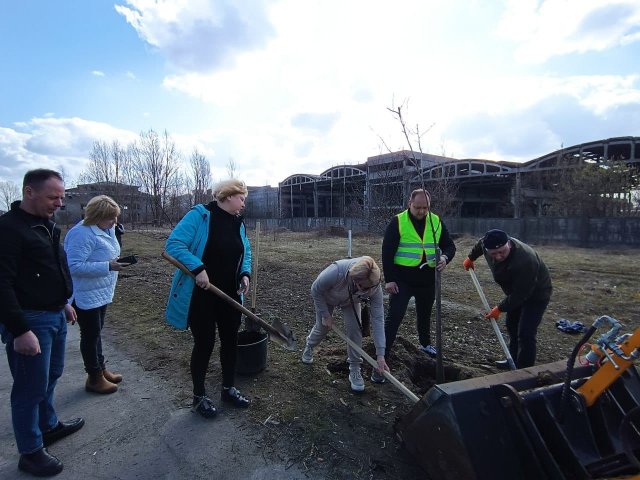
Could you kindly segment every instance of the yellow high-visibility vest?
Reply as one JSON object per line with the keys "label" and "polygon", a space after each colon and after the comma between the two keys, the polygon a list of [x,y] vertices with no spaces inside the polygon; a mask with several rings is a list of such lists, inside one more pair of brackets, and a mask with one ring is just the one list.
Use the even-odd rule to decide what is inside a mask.
{"label": "yellow high-visibility vest", "polygon": [[[430,212],[425,219],[426,224],[423,239],[417,232],[409,216],[409,211],[406,210],[397,215],[400,238],[398,248],[394,257],[394,264],[412,267],[420,265],[424,253],[427,262],[430,267],[435,267],[436,248],[438,244],[441,233],[441,226],[440,217]],[[433,223],[433,231],[431,226]]]}

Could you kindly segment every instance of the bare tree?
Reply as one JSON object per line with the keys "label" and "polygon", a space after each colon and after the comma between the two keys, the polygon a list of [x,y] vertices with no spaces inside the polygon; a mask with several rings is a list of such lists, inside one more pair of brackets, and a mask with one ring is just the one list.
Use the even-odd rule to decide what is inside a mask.
{"label": "bare tree", "polygon": [[0,201],[2,202],[1,206],[4,211],[9,211],[11,206],[12,202],[21,198],[21,189],[12,181],[0,181]]}
{"label": "bare tree", "polygon": [[153,219],[153,224],[160,225],[164,219],[172,221],[169,211],[169,200],[175,192],[176,182],[176,177],[179,171],[179,154],[173,141],[166,130],[161,137],[152,129],[146,132],[141,132],[138,142],[132,150],[135,168],[142,187],[150,196],[150,202],[149,206]]}
{"label": "bare tree", "polygon": [[386,108],[400,125],[401,131],[408,149],[397,153],[392,150],[382,136],[378,135],[382,149],[394,156],[379,163],[369,163],[367,175],[367,185],[369,228],[373,231],[380,231],[398,211],[405,207],[410,192],[416,188],[423,188],[429,192],[431,197],[431,205],[435,207],[440,215],[454,215],[458,213],[459,203],[456,197],[458,185],[452,177],[454,173],[445,163],[426,162],[422,144],[423,137],[433,128],[433,124],[423,131],[417,123],[414,128],[407,125],[404,111],[408,105],[406,101],[401,105]]}
{"label": "bare tree", "polygon": [[95,141],[89,155],[90,161],[86,171],[84,172],[83,179],[89,183],[110,182],[115,181],[115,178],[111,153],[111,148],[106,141]]}
{"label": "bare tree", "polygon": [[193,195],[193,204],[206,203],[209,201],[211,195],[210,191],[212,187],[212,181],[210,164],[206,157],[200,153],[197,149],[194,149],[191,156],[190,161],[191,172],[190,185]]}
{"label": "bare tree", "polygon": [[552,171],[547,174],[543,185],[553,193],[549,197],[546,213],[552,215],[587,217],[606,216],[625,216],[634,214],[633,193],[638,187],[639,183],[637,171],[620,160],[613,159],[594,161],[586,161],[582,159],[564,159],[569,164],[574,164],[566,168]]}
{"label": "bare tree", "polygon": [[[415,188],[423,188],[429,192],[431,199],[431,205],[436,205],[439,215],[452,215],[457,213],[459,203],[456,199],[458,184],[451,178],[456,174],[453,169],[448,168],[446,164],[439,165],[435,168],[428,168],[431,173],[428,178],[425,173],[428,167],[423,162],[424,153],[422,145],[422,137],[432,129],[435,124],[431,124],[425,131],[421,131],[418,123],[412,130],[407,124],[402,109],[408,105],[406,101],[401,105],[387,108],[400,124],[401,130],[409,148],[407,159],[415,170],[415,175],[413,180],[409,182],[407,190]],[[415,152],[419,152],[419,159]]]}
{"label": "bare tree", "polygon": [[236,178],[237,172],[237,165],[234,159],[230,158],[227,165],[227,169],[228,177],[231,179]]}

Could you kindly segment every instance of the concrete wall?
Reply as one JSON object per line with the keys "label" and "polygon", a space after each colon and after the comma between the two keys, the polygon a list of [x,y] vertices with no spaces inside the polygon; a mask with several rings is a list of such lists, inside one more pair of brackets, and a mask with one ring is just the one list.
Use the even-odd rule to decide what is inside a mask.
{"label": "concrete wall", "polygon": [[502,229],[511,235],[526,242],[535,244],[556,243],[585,247],[621,246],[622,245],[640,247],[640,218],[551,218],[544,217],[540,218],[505,219],[501,218],[460,218],[444,219],[450,232],[480,237],[488,230],[494,228]]}

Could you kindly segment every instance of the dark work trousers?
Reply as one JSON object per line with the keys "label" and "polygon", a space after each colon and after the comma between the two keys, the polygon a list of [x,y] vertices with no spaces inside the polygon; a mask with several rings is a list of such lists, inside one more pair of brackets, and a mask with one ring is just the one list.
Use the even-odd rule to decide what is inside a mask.
{"label": "dark work trousers", "polygon": [[103,355],[101,339],[101,330],[103,329],[106,315],[107,305],[86,310],[80,308],[73,304],[77,314],[77,322],[80,327],[80,348],[86,372],[89,374],[95,374],[103,370],[105,365],[105,360]]}
{"label": "dark work trousers", "polygon": [[[212,293],[195,288],[189,310],[189,324],[194,341],[190,364],[194,395],[200,396],[205,394],[205,379],[211,355],[214,348],[217,328],[220,340],[220,361],[222,372],[222,386],[228,388],[234,386],[235,380],[237,341],[237,335],[241,322],[241,313],[223,300],[218,298]],[[232,298],[240,300],[235,293]]]}
{"label": "dark work trousers", "polygon": [[506,314],[506,327],[510,338],[509,351],[515,363],[517,368],[522,368],[534,366],[536,355],[536,342],[537,330],[549,302],[549,300],[529,299],[522,304],[521,307]]}
{"label": "dark work trousers", "polygon": [[399,327],[405,315],[410,298],[415,297],[416,315],[416,322],[419,339],[421,345],[426,346],[430,344],[430,325],[431,313],[435,298],[435,291],[433,285],[420,286],[411,286],[403,282],[397,281],[398,289],[398,294],[390,294],[389,303],[389,309],[385,321],[386,355],[388,356],[392,346],[395,341]]}

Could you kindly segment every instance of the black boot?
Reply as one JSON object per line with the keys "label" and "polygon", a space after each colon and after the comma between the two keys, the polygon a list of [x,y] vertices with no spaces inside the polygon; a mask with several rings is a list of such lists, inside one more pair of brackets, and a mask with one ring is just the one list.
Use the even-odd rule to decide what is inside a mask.
{"label": "black boot", "polygon": [[507,360],[502,360],[500,361],[496,361],[495,364],[496,368],[503,370],[510,370],[511,367],[510,366]]}
{"label": "black boot", "polygon": [[18,468],[35,476],[55,476],[63,470],[63,463],[56,457],[49,454],[45,447],[30,454],[22,454],[19,461]]}
{"label": "black boot", "polygon": [[230,403],[237,407],[242,408],[247,408],[250,403],[249,399],[242,395],[234,386],[229,388],[223,388],[221,392],[221,399],[223,402]]}

